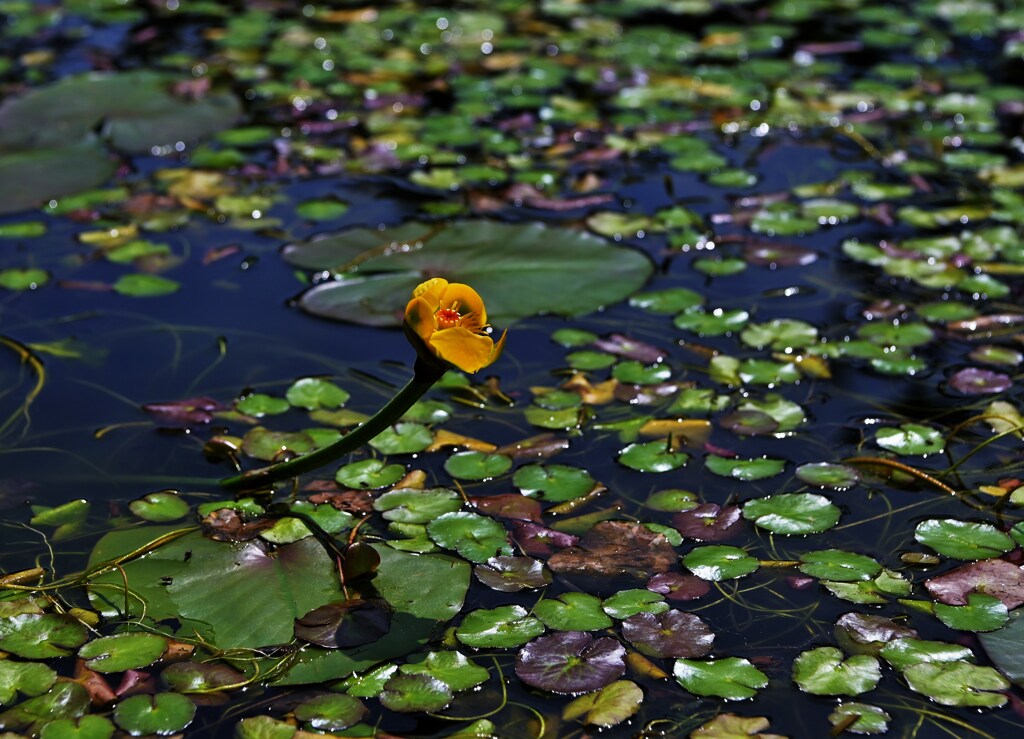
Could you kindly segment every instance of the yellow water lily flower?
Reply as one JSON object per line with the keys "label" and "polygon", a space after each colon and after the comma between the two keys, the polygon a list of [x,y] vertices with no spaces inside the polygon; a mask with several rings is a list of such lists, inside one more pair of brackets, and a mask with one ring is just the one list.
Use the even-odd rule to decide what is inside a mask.
{"label": "yellow water lily flower", "polygon": [[502,353],[507,331],[496,344],[487,333],[487,317],[484,304],[477,292],[465,284],[449,282],[442,278],[432,278],[416,287],[405,311],[405,327],[418,352],[426,358],[437,358],[466,372],[473,373],[493,363]]}

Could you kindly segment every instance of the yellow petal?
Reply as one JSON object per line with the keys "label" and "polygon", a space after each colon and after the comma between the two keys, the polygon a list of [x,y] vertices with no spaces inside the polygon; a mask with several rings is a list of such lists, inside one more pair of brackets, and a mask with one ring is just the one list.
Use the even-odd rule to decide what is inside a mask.
{"label": "yellow petal", "polygon": [[423,340],[427,342],[436,329],[434,317],[435,311],[423,297],[414,297],[407,305],[405,315],[405,323]]}
{"label": "yellow petal", "polygon": [[495,362],[502,354],[504,349],[507,333],[507,329],[503,331],[503,332],[497,343],[493,347],[488,364]]}
{"label": "yellow petal", "polygon": [[460,315],[472,314],[472,321],[474,325],[468,328],[479,328],[484,326],[487,322],[486,310],[483,301],[477,292],[467,285],[459,283],[449,283],[442,297],[442,307],[450,307],[457,303]]}
{"label": "yellow petal", "polygon": [[431,312],[435,312],[440,306],[442,297],[448,286],[448,281],[442,278],[433,278],[422,283],[415,288],[413,292],[413,298],[423,298],[431,308]]}
{"label": "yellow petal", "polygon": [[484,335],[477,334],[465,328],[458,327],[436,331],[429,339],[429,344],[432,350],[443,360],[466,372],[473,373],[493,362],[492,356],[495,348],[491,339]]}

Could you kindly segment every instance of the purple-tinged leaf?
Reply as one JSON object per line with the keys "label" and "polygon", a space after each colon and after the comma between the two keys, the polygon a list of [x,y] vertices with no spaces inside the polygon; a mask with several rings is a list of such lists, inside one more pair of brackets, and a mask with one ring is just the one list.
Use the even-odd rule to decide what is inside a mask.
{"label": "purple-tinged leaf", "polygon": [[609,685],[625,673],[625,648],[615,639],[608,637],[595,638],[586,632],[567,631],[536,638],[521,648],[516,658],[515,671],[519,678],[532,687],[563,694],[577,694],[594,691]]}
{"label": "purple-tinged leaf", "polygon": [[692,613],[672,609],[661,613],[641,612],[627,618],[622,625],[622,635],[642,653],[650,657],[699,658],[710,652],[715,636],[705,622]]}

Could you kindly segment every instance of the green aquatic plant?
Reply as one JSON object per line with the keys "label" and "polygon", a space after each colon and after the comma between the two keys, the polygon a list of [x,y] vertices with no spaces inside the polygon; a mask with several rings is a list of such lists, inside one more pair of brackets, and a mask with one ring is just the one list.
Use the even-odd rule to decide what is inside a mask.
{"label": "green aquatic plant", "polygon": [[431,278],[415,288],[405,310],[404,330],[417,353],[413,376],[403,388],[374,415],[350,432],[330,444],[290,460],[230,477],[220,481],[223,487],[233,490],[252,490],[320,468],[378,438],[403,416],[453,367],[472,374],[490,365],[502,355],[507,334],[507,329],[495,343],[489,335],[485,305],[478,293],[468,285],[449,282],[442,278]]}

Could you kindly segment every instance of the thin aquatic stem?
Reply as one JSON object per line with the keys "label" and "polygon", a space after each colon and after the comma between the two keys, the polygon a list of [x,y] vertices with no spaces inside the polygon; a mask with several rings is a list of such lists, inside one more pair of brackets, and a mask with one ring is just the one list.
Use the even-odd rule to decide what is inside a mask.
{"label": "thin aquatic stem", "polygon": [[441,365],[417,361],[413,376],[405,386],[372,417],[330,445],[293,459],[222,479],[219,485],[230,490],[242,491],[264,488],[274,483],[312,471],[337,460],[368,442],[392,425],[441,378],[445,370]]}

